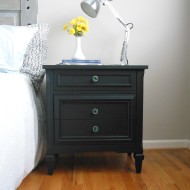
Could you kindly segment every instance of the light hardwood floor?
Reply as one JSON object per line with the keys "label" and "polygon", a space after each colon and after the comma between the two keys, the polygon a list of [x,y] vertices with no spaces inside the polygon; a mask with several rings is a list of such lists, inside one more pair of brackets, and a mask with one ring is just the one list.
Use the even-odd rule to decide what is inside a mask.
{"label": "light hardwood floor", "polygon": [[45,164],[41,163],[32,173],[27,176],[18,189],[19,190],[190,190],[190,150],[184,149],[168,149],[164,150],[145,150],[145,159],[143,162],[142,174],[135,174],[134,160],[125,154],[117,153],[88,153],[78,154],[74,156],[64,156],[59,159],[56,170],[52,176],[47,176],[47,169]]}

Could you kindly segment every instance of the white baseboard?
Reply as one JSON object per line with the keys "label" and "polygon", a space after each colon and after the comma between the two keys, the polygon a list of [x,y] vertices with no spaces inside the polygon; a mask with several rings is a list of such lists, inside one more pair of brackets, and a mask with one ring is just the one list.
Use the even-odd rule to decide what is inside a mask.
{"label": "white baseboard", "polygon": [[190,140],[186,139],[182,139],[180,140],[145,140],[143,141],[143,145],[144,149],[148,149],[163,148],[189,148],[190,150]]}

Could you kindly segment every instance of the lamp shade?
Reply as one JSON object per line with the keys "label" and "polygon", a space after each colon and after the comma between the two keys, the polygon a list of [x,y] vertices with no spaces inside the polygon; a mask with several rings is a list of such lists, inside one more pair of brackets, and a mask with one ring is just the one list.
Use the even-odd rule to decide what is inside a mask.
{"label": "lamp shade", "polygon": [[89,16],[93,18],[97,17],[100,7],[100,1],[98,0],[85,0],[81,2],[81,7],[84,12]]}

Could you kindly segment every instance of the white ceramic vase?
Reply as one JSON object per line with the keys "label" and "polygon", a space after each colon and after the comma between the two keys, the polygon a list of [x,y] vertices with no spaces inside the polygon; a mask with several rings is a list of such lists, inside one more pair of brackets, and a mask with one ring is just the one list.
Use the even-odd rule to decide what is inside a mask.
{"label": "white ceramic vase", "polygon": [[74,55],[73,55],[72,59],[83,60],[85,59],[85,57],[82,51],[81,42],[81,37],[75,37],[76,43]]}

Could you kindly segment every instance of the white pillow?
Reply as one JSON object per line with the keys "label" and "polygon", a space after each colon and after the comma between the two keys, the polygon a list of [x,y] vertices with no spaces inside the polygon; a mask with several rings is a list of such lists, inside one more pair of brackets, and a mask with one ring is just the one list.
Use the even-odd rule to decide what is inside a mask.
{"label": "white pillow", "polygon": [[4,25],[0,25],[0,71],[3,72],[19,72],[19,70],[23,63],[24,57],[24,55],[29,44],[34,35],[37,31],[37,27],[29,28],[31,27],[23,26],[14,26]]}

